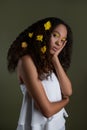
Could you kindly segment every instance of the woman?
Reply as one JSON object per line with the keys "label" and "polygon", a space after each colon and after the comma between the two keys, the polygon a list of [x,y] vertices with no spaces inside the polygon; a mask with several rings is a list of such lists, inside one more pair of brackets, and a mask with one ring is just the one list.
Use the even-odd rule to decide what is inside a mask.
{"label": "woman", "polygon": [[66,74],[71,62],[72,42],[72,32],[70,27],[62,20],[58,18],[53,17],[49,17],[38,21],[30,26],[20,34],[12,44],[8,51],[7,60],[8,58],[8,69],[11,73],[12,72],[16,70],[21,90],[22,90],[23,94],[23,101],[20,114],[17,130],[65,130],[65,120],[64,116],[68,116],[64,108],[69,102],[69,96],[71,96],[72,92],[72,87],[71,82]]}

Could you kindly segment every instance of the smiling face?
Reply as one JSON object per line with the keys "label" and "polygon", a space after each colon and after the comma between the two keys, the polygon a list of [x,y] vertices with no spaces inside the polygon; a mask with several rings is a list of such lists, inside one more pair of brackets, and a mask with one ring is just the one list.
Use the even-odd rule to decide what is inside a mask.
{"label": "smiling face", "polygon": [[65,45],[67,41],[66,42],[67,34],[67,30],[65,26],[66,25],[61,24],[57,26],[53,31],[51,35],[50,42],[50,54],[53,54],[51,55],[55,54],[55,52],[59,50],[62,46],[66,46]]}

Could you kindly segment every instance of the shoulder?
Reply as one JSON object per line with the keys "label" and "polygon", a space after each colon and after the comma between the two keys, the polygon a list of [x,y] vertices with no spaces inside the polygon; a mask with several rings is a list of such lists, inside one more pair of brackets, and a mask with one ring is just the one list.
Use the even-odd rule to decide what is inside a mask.
{"label": "shoulder", "polygon": [[32,59],[29,55],[26,55],[24,56],[19,60],[18,67],[20,71],[21,75],[25,74],[32,75],[30,74],[37,76],[38,76],[37,70],[35,65]]}
{"label": "shoulder", "polygon": [[35,68],[35,65],[32,59],[29,55],[24,55],[26,56],[21,57],[18,64],[19,64],[20,67],[24,68],[28,66],[29,67],[33,67],[31,66],[32,64]]}
{"label": "shoulder", "polygon": [[20,61],[21,63],[21,64],[26,63],[30,62],[28,63],[33,62],[32,58],[30,57],[32,56],[26,55],[22,57],[21,57]]}

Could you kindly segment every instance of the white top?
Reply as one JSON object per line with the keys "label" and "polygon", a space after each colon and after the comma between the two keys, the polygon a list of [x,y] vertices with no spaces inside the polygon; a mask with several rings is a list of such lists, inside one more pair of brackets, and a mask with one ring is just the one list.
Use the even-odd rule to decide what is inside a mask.
{"label": "white top", "polygon": [[[23,100],[20,114],[18,124],[17,130],[37,130],[33,128],[35,127],[33,126],[44,126],[44,129],[42,130],[59,130],[63,125],[64,127],[65,121],[65,120],[64,116],[68,117],[68,116],[64,108],[60,110],[60,111],[49,118],[44,117],[41,112],[35,109],[34,104],[34,100],[31,98],[29,96],[25,85],[21,85],[20,87],[22,91],[23,95]],[[52,72],[51,77],[49,75],[48,79],[46,79],[42,81],[41,81],[43,85],[43,87],[46,93],[48,98],[51,102],[60,101],[62,99],[60,86],[57,78],[55,74],[53,73]],[[21,129],[19,129],[20,124],[23,128]],[[25,127],[26,126],[28,127]]]}

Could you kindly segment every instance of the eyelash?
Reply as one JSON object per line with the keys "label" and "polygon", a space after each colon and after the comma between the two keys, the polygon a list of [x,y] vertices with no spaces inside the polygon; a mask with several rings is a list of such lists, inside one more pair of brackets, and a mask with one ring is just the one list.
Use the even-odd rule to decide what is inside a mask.
{"label": "eyelash", "polygon": [[60,36],[54,33],[53,35],[52,33],[53,36],[58,38]]}

